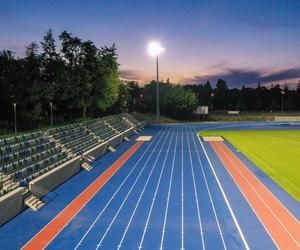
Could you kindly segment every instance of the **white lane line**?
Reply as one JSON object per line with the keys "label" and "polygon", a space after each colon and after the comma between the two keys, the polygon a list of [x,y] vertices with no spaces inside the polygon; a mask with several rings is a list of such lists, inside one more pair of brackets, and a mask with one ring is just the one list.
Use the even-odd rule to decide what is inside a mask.
{"label": "white lane line", "polygon": [[[205,249],[205,245],[203,229],[201,220],[201,216],[199,206],[198,192],[195,180],[194,167],[193,161],[192,158],[191,150],[190,139],[188,135],[188,149],[189,153],[190,165],[192,173],[193,184],[194,192],[196,203],[198,219],[200,232],[200,236],[202,241],[202,249]],[[193,135],[193,131],[192,133],[191,127],[189,127],[191,135],[192,137]]]}
{"label": "white lane line", "polygon": [[[282,123],[278,122],[265,122],[263,123],[249,123],[241,124],[225,125],[213,127],[209,127],[201,130],[202,131],[214,130],[222,128],[231,128],[240,127],[246,130],[247,128],[247,126],[253,127],[257,126],[258,127],[264,125],[265,125],[272,128],[273,127],[277,129],[278,129],[278,125],[287,125],[291,123],[285,122]],[[296,217],[280,200],[269,190],[270,192],[274,197],[274,198],[278,200],[282,205],[297,221],[299,224],[299,220]],[[202,144],[200,139],[199,136],[197,136],[201,144]],[[206,156],[209,161],[210,163],[208,156]],[[261,161],[260,159],[256,157],[257,159]],[[239,129],[237,130],[243,130],[241,129],[237,128]],[[267,131],[270,129],[268,128],[266,131]],[[205,153],[207,152],[204,149]],[[256,129],[259,130],[260,128]],[[252,128],[251,128],[252,130],[254,129]],[[279,130],[281,129],[280,127]],[[197,132],[196,129],[195,131]],[[260,179],[259,181],[261,181]]]}
{"label": "white lane line", "polygon": [[[272,241],[275,245],[278,250],[279,248],[276,243],[269,231],[267,229],[263,222],[262,222],[260,218],[252,206],[248,201],[245,195],[242,191],[239,186],[237,186],[239,189],[244,198],[247,202],[256,216],[258,220],[259,220],[261,224],[264,228],[267,233],[270,237]],[[229,174],[233,181],[235,180],[233,178],[230,172]]]}
{"label": "white lane line", "polygon": [[[128,198],[136,184],[143,172],[147,165],[147,164],[151,158],[152,154],[154,153],[156,148],[159,144],[160,140],[164,137],[161,137],[157,143],[155,147],[151,153],[149,157],[144,164],[142,169],[137,177],[135,181],[132,185],[130,189],[127,193],[123,201],[115,215],[112,220],[110,224],[107,228],[104,235],[103,236],[97,245],[97,250],[100,246],[101,247],[102,242],[109,231],[114,222],[121,210]],[[165,139],[165,141],[167,137],[166,135]]]}
{"label": "white lane line", "polygon": [[[205,149],[198,135],[196,134],[196,135],[208,162],[211,170],[216,180],[223,197],[228,208],[235,224],[242,240],[244,245],[245,249],[249,250],[250,248],[241,229],[239,224],[234,213],[226,195],[222,186],[209,158]],[[197,153],[199,161],[201,161],[198,152],[198,150],[197,149]],[[197,132],[194,126],[194,129],[195,133],[197,133]],[[202,163],[202,161],[201,163],[201,167],[203,168]],[[194,136],[193,139],[194,141]],[[194,142],[195,144],[195,141]]]}
{"label": "white lane line", "polygon": [[183,126],[181,132],[182,136],[181,151],[181,250],[184,250],[184,182],[183,165],[183,150],[184,152],[183,143],[183,136],[184,132],[183,131]]}
{"label": "white lane line", "polygon": [[[115,192],[102,210],[99,214],[82,237],[78,243],[74,248],[75,250],[79,248],[81,244],[87,236],[94,226],[98,221],[102,215],[118,193],[125,183],[137,166],[139,162],[143,159],[146,154],[148,150],[154,142],[158,142],[157,143],[155,147],[159,144],[159,142],[162,137],[158,137],[165,133],[165,131],[163,132],[162,133],[163,129],[160,129],[159,133],[158,133],[154,139],[147,147],[144,152],[140,157],[126,177]],[[158,138],[159,138],[159,140],[155,140]]]}
{"label": "white lane line", "polygon": [[223,236],[222,229],[221,229],[219,221],[214,204],[214,203],[210,190],[206,176],[204,170],[203,166],[202,161],[199,154],[198,149],[195,144],[194,137],[192,137],[193,139],[194,144],[196,148],[197,156],[199,162],[201,167],[201,171],[204,179],[206,188],[209,196],[210,201],[213,211],[215,217],[219,232],[223,246],[224,249],[227,249],[227,247]]}
{"label": "white lane line", "polygon": [[[128,231],[134,216],[142,198],[147,187],[150,179],[151,178],[155,168],[158,164],[157,163],[163,149],[166,142],[166,140],[165,140],[161,148],[158,153],[154,163],[153,164],[152,168],[149,174],[142,190],[140,194],[134,209],[129,220],[121,238],[121,239],[118,244],[117,249],[119,249],[121,248],[126,235]],[[168,137],[169,135],[171,133],[168,133]]]}
{"label": "white lane line", "polygon": [[[161,250],[163,249],[165,233],[166,232],[166,228],[168,213],[170,197],[172,184],[173,180],[173,176],[175,163],[177,149],[178,135],[178,131],[176,131],[176,140],[174,149],[172,165],[170,178],[169,181],[168,192],[167,196],[167,200],[165,210],[163,226],[161,239],[160,244],[160,245],[159,249]],[[178,130],[177,127],[176,129]]]}
{"label": "white lane line", "polygon": [[153,208],[157,194],[161,181],[162,176],[164,172],[165,167],[167,158],[168,157],[170,148],[174,133],[174,128],[172,134],[168,147],[167,152],[166,152],[164,160],[162,166],[163,166],[161,170],[157,184],[155,190],[152,200],[151,206],[149,211],[148,214],[146,222],[144,228],[143,235],[142,235],[138,249],[142,249],[142,247],[144,239],[148,226],[150,218],[151,217]]}
{"label": "white lane line", "polygon": [[[244,180],[256,194],[266,207],[283,228],[290,236],[297,245],[299,248],[300,246],[299,242],[293,237],[293,236],[282,222],[276,215],[274,212],[261,196],[256,190],[251,183],[247,178],[240,170],[239,168],[232,160],[227,154],[224,150],[224,149],[218,146],[219,149],[223,152],[225,156],[231,163],[237,171],[238,171],[240,175]],[[248,199],[245,196],[246,200]],[[237,157],[235,158],[239,160]],[[276,244],[275,241],[274,243]]]}

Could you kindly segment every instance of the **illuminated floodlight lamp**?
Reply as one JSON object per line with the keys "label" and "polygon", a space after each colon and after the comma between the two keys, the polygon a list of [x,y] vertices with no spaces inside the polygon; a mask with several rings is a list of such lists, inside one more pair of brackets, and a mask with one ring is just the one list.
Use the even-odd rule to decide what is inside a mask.
{"label": "illuminated floodlight lamp", "polygon": [[148,45],[148,52],[150,56],[155,57],[156,57],[156,96],[156,116],[157,124],[161,123],[160,122],[160,109],[159,92],[159,66],[158,61],[159,55],[160,55],[164,52],[165,48],[162,47],[160,43],[156,42],[150,42]]}
{"label": "illuminated floodlight lamp", "polygon": [[156,57],[163,53],[165,49],[166,48],[164,48],[159,44],[161,43],[155,42],[150,42],[148,46],[148,52],[150,56]]}

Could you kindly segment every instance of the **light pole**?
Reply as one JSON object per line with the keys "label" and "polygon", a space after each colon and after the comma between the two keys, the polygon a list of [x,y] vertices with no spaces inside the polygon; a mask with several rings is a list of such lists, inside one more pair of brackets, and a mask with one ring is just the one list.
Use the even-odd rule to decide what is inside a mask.
{"label": "light pole", "polygon": [[213,108],[213,103],[214,93],[212,93],[210,94],[211,98],[211,111]]}
{"label": "light pole", "polygon": [[15,137],[17,134],[17,126],[16,111],[16,103],[13,103],[14,113],[14,123]]}
{"label": "light pole", "polygon": [[51,127],[53,127],[53,104],[54,103],[50,102],[50,114],[51,118],[50,116],[51,120]]}
{"label": "light pole", "polygon": [[148,46],[148,52],[150,55],[151,56],[156,57],[156,95],[156,114],[157,124],[161,123],[160,122],[160,111],[159,92],[159,68],[158,59],[159,55],[163,53],[165,49],[158,43],[156,42],[151,42]]}
{"label": "light pole", "polygon": [[285,93],[282,89],[281,94],[281,110],[282,114],[283,112],[284,106],[283,108],[284,102],[283,104],[284,98]]}

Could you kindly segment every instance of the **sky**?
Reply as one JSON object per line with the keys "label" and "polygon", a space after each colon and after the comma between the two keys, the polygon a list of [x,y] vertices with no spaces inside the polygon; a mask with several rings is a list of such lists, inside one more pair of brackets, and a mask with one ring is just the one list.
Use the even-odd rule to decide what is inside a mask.
{"label": "sky", "polygon": [[51,28],[56,36],[65,30],[85,40],[91,40],[99,47],[115,43],[118,51],[120,67],[120,76],[124,79],[138,81],[142,84],[155,78],[155,60],[147,54],[147,45],[152,41],[159,41],[165,49],[165,53],[159,57],[160,73],[160,79],[165,81],[168,77],[171,82],[188,84],[193,83],[202,83],[208,80],[214,85],[218,78],[225,79],[230,87],[255,86],[260,82],[268,86],[275,83],[286,84],[293,88],[297,85],[300,79],[300,0],[195,0],[105,0],[51,0],[47,1],[35,0],[0,0],[0,49],[10,49],[18,56],[23,56],[26,45],[33,41],[40,42],[46,31]]}

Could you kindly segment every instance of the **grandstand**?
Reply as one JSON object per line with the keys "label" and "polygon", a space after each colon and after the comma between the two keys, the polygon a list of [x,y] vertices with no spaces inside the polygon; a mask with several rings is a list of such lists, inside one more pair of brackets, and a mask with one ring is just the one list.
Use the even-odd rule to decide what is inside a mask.
{"label": "grandstand", "polygon": [[40,198],[57,186],[61,184],[82,168],[90,170],[89,163],[94,159],[99,157],[108,150],[115,151],[114,147],[119,144],[140,129],[144,127],[145,123],[143,118],[134,114],[121,114],[96,119],[64,126],[49,129],[46,131],[42,131],[20,135],[15,137],[5,138],[0,140],[0,209],[5,212],[0,214],[0,225],[4,223],[18,213],[28,206],[35,210],[37,210],[45,205]]}

